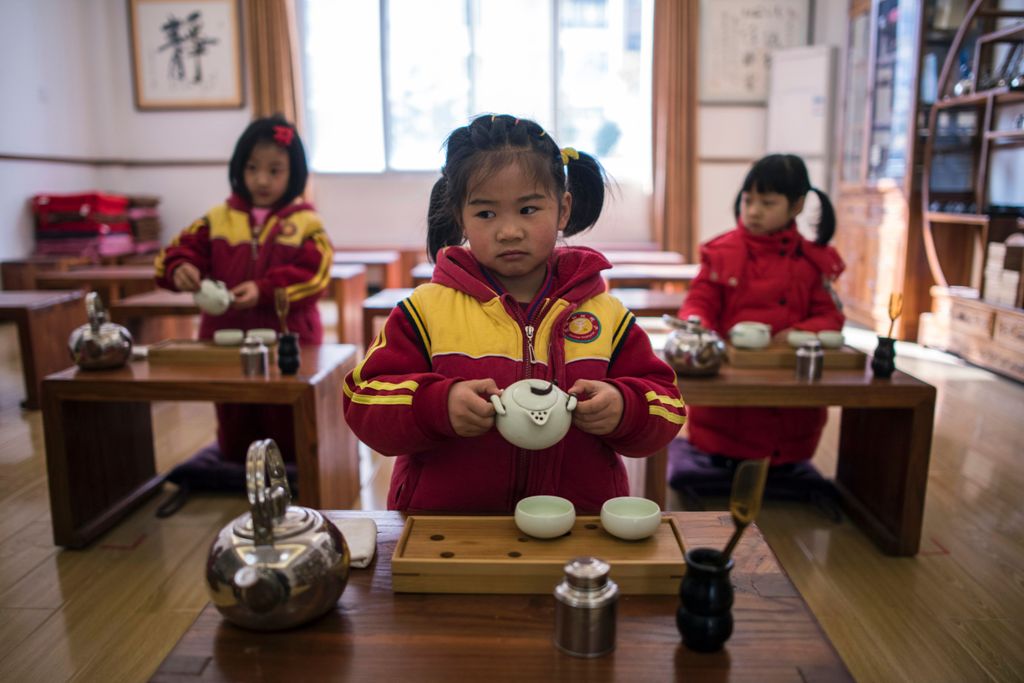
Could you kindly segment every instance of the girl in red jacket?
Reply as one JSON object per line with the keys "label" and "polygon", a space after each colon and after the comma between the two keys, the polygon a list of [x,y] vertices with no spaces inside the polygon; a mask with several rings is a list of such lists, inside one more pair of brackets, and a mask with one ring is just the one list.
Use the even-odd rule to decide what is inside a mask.
{"label": "girl in red jacket", "polygon": [[[359,439],[384,455],[397,456],[388,499],[389,509],[509,513],[522,497],[547,493],[570,499],[579,513],[596,513],[607,498],[628,494],[628,481],[620,454],[641,458],[666,445],[679,431],[685,415],[673,372],[653,351],[648,338],[622,303],[607,294],[600,272],[611,266],[598,252],[582,247],[557,247],[560,237],[586,231],[599,217],[605,196],[601,166],[589,155],[558,147],[549,134],[533,121],[488,114],[453,132],[447,142],[446,163],[431,195],[428,217],[428,252],[436,264],[432,282],[418,288],[394,310],[359,366],[345,379],[344,417]],[[524,450],[504,440],[495,429],[495,410],[489,398],[514,382],[529,377],[547,380],[580,397],[571,428],[561,442],[542,451]]]}
{"label": "girl in red jacket", "polygon": [[[219,316],[202,313],[198,338],[210,340],[217,329],[279,328],[275,307],[275,289],[284,288],[289,300],[288,329],[298,334],[301,344],[318,345],[322,340],[322,328],[316,302],[328,285],[333,249],[313,206],[301,200],[308,174],[303,145],[293,125],[279,116],[254,120],[238,139],[228,168],[232,195],[178,235],[155,259],[157,284],[168,289],[195,292],[204,278],[223,281],[235,297],[229,309]],[[274,438],[287,460],[294,460],[293,437],[289,409],[270,405],[217,404],[218,442],[222,459],[244,463],[249,443],[260,438]]]}
{"label": "girl in red jacket", "polygon": [[[826,194],[811,186],[804,162],[797,156],[775,154],[759,160],[748,172],[734,206],[738,227],[707,242],[701,249],[702,266],[679,313],[682,318],[697,314],[703,323],[724,336],[739,321],[758,321],[769,324],[776,339],[783,341],[790,330],[841,330],[845,318],[831,284],[845,267],[840,257],[828,244],[835,230],[834,210]],[[711,454],[713,463],[727,465],[736,460],[770,457],[773,466],[804,461],[812,458],[826,419],[826,409],[725,408],[689,406],[688,411],[689,444],[682,443],[685,449]],[[815,241],[811,242],[798,233],[794,219],[803,209],[806,194],[813,190],[822,208]]]}

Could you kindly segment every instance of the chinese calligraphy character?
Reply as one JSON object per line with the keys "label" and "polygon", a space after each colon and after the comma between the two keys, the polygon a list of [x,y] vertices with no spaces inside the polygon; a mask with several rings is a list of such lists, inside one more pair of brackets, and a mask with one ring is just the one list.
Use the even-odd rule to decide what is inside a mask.
{"label": "chinese calligraphy character", "polygon": [[168,68],[168,75],[171,80],[183,81],[187,79],[185,60],[186,56],[191,58],[194,67],[191,83],[202,83],[202,58],[208,51],[208,46],[217,44],[217,39],[204,36],[201,12],[196,11],[189,14],[184,20],[171,15],[161,27],[161,31],[165,34],[166,41],[157,51],[172,50]]}

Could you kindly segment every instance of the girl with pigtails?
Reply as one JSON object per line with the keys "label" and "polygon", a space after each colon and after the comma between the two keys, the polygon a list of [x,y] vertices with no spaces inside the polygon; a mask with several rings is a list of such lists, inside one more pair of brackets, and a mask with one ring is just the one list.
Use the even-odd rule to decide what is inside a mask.
{"label": "girl with pigtails", "polygon": [[[432,281],[419,287],[394,310],[360,364],[345,378],[344,415],[359,439],[385,456],[396,456],[388,499],[389,510],[510,513],[522,497],[547,493],[570,499],[580,514],[597,513],[606,499],[629,494],[623,457],[644,457],[663,447],[677,434],[686,416],[672,371],[655,353],[630,311],[606,292],[600,273],[611,266],[599,252],[583,247],[559,246],[560,238],[588,230],[599,218],[604,200],[604,173],[593,156],[561,147],[536,122],[505,115],[485,115],[449,135],[443,172],[432,190],[428,212],[427,251],[436,265]],[[497,432],[491,396],[524,377],[547,380],[579,398],[570,430],[561,441],[542,451],[526,450],[509,443]]]}

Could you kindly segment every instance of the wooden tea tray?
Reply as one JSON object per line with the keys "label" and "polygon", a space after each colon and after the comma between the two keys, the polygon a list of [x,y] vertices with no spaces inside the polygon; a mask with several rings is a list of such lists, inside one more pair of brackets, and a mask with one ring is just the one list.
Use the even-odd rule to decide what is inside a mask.
{"label": "wooden tea tray", "polygon": [[599,517],[578,517],[569,534],[555,539],[535,539],[520,532],[511,516],[411,516],[407,517],[392,559],[392,582],[394,592],[443,593],[491,593],[550,594],[564,576],[564,565],[573,558],[591,555],[607,561],[611,566],[610,576],[624,594],[654,594],[677,595],[685,567],[682,535],[671,517],[664,518],[657,532],[649,538],[638,541],[623,541],[608,534],[601,526]]}
{"label": "wooden tea tray", "polygon": [[[240,365],[240,353],[241,345],[217,345],[210,341],[169,339],[149,345],[147,356],[150,363],[211,364],[221,365],[234,363]],[[268,351],[268,364],[273,365],[276,361],[275,349],[277,345],[267,345]]]}
{"label": "wooden tea tray", "polygon": [[[732,366],[740,368],[768,368],[791,367],[796,368],[796,348],[792,347],[787,344],[774,344],[762,349],[739,349],[727,344],[727,355],[728,361]],[[866,360],[866,354],[852,347],[844,346],[838,349],[824,349],[824,359],[823,369],[864,369]]]}

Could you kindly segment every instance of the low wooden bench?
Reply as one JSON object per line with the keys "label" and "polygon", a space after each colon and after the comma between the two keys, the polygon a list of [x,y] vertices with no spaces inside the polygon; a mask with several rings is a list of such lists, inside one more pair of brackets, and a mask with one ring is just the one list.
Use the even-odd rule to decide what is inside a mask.
{"label": "low wooden bench", "polygon": [[151,344],[166,339],[192,339],[195,335],[196,320],[201,311],[194,301],[193,294],[189,292],[177,292],[164,289],[156,289],[125,297],[113,303],[109,307],[112,320],[127,327],[132,334],[135,341],[140,344]]}
{"label": "low wooden bench", "polygon": [[12,321],[17,325],[23,377],[25,385],[26,398],[22,404],[25,408],[36,409],[40,408],[41,386],[42,380],[49,374],[65,369],[73,364],[68,347],[69,337],[74,330],[87,322],[87,318],[83,292],[79,290],[69,291],[46,291],[24,290],[0,292],[0,321]]}

